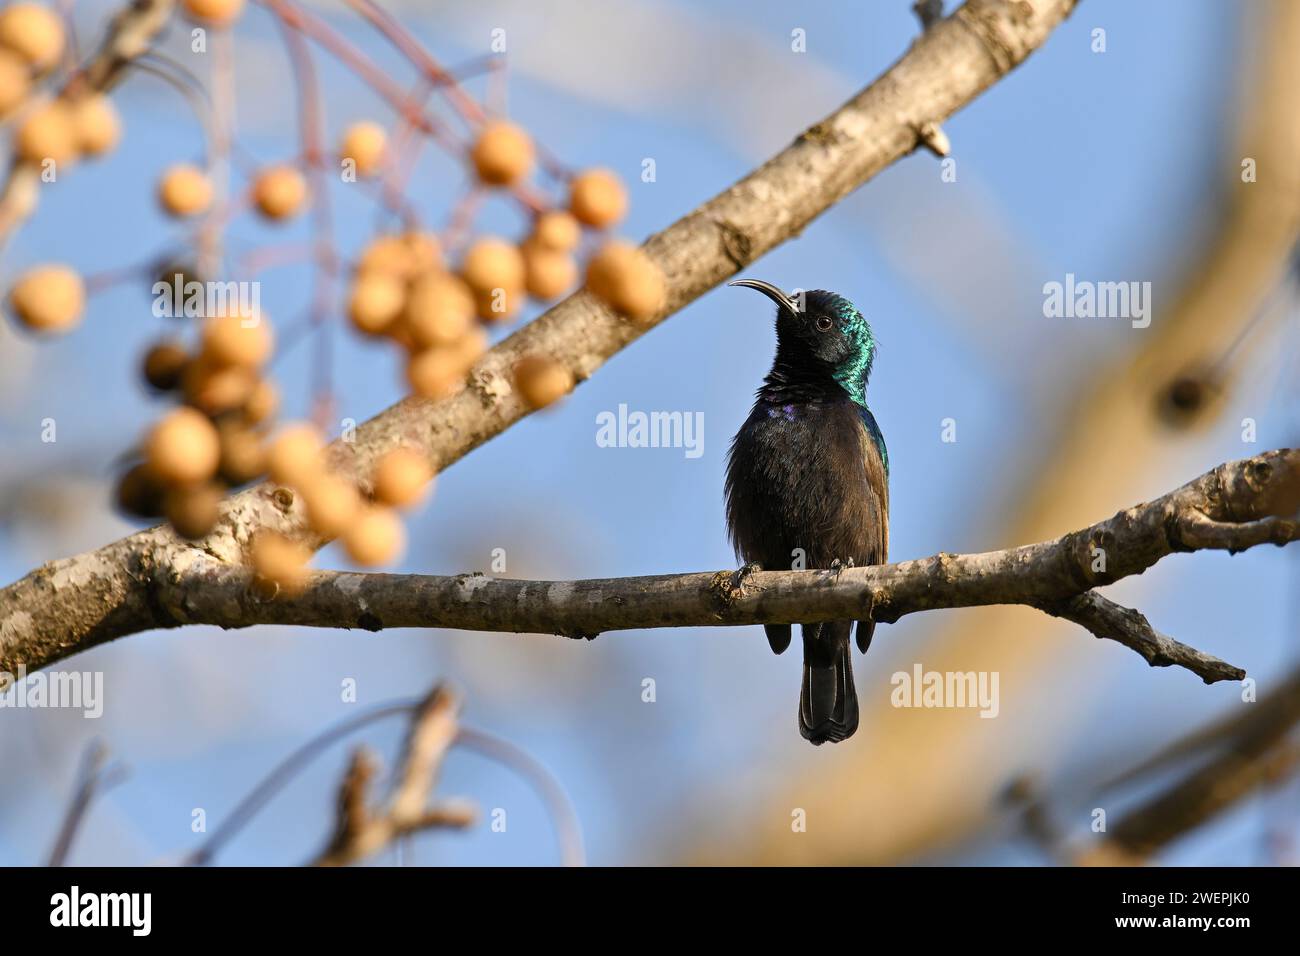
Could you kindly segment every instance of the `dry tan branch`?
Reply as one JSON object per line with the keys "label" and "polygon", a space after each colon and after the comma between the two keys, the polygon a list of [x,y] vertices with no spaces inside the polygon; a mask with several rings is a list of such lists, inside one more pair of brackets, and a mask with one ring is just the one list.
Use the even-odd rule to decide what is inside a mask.
{"label": "dry tan branch", "polygon": [[[1096,635],[1130,646],[1153,666],[1182,666],[1208,682],[1244,678],[1245,671],[1156,632],[1139,612],[1116,605],[1092,590],[1140,573],[1174,552],[1208,549],[1238,551],[1264,543],[1285,544],[1300,539],[1300,525],[1292,517],[1300,503],[1300,450],[1280,450],[1222,465],[1168,494],[1051,541],[980,554],[945,554],[887,565],[831,571],[715,572],[558,582],[496,579],[479,574],[442,576],[317,571],[302,594],[271,599],[253,585],[249,570],[213,560],[196,561],[154,591],[155,625],[212,624],[233,628],[262,624],[356,628],[427,627],[591,637],[608,630],[857,619],[869,614],[886,623],[922,610],[1022,603],[1079,623]],[[49,659],[28,660],[29,670],[49,663]]]}
{"label": "dry tan branch", "polygon": [[402,761],[393,795],[383,806],[372,805],[372,787],[379,769],[377,761],[364,747],[357,750],[341,785],[335,832],[315,863],[322,866],[346,865],[364,859],[404,836],[430,828],[465,828],[476,820],[473,808],[456,802],[432,807],[428,805],[442,762],[457,736],[459,702],[450,690],[436,686],[413,715],[402,753]]}

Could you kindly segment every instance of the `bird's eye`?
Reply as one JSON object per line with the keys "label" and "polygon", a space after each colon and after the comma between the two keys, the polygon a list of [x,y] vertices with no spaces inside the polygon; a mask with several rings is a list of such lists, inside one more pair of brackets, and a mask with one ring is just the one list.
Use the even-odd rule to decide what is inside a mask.
{"label": "bird's eye", "polygon": [[830,317],[824,315],[820,315],[815,320],[815,325],[818,331],[823,332],[830,331],[833,325],[833,323]]}

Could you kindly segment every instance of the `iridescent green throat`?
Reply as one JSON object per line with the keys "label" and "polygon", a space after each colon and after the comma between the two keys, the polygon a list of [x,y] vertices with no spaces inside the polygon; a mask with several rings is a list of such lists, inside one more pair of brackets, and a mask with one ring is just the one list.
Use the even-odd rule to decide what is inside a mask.
{"label": "iridescent green throat", "polygon": [[849,301],[837,296],[835,305],[836,317],[844,334],[852,344],[852,352],[849,358],[840,364],[833,373],[833,378],[857,404],[866,407],[866,385],[874,359],[875,345],[873,333],[864,317]]}

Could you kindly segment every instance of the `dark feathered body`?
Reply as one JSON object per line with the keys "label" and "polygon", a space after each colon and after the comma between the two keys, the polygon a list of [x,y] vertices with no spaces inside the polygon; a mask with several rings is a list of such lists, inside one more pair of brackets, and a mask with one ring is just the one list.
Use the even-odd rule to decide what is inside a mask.
{"label": "dark feathered body", "polygon": [[796,560],[795,549],[802,549],[808,568],[827,568],[836,560],[864,565],[883,563],[887,552],[887,488],[883,460],[862,417],[872,414],[848,400],[805,404],[774,404],[760,397],[733,443],[727,479],[727,508],[733,543],[742,559],[762,564],[765,569],[789,569]]}
{"label": "dark feathered body", "polygon": [[[750,414],[733,441],[726,477],[726,513],[731,537],[740,558],[772,571],[800,567],[825,570],[838,562],[861,566],[886,562],[888,547],[888,459],[881,433],[865,402],[865,388],[876,346],[866,322],[848,301],[827,292],[808,292],[802,313],[779,307],[777,357]],[[856,730],[858,709],[849,656],[850,622],[815,622],[802,624],[805,666],[800,709],[800,732],[814,743],[843,740]],[[790,625],[770,625],[766,629],[773,650],[780,654],[790,642]],[[858,624],[858,645],[865,651],[874,625],[865,620]]]}

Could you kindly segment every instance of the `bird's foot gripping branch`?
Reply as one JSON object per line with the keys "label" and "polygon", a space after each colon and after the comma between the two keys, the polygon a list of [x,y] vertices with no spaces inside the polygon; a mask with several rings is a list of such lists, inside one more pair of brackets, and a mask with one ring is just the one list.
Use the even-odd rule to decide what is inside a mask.
{"label": "bird's foot gripping branch", "polygon": [[1170,493],[1053,540],[982,554],[945,554],[877,566],[821,571],[764,571],[748,574],[740,587],[731,587],[732,574],[712,572],[558,582],[497,579],[481,575],[436,576],[318,571],[296,596],[268,599],[244,564],[184,545],[162,547],[157,532],[146,532],[97,551],[48,565],[0,591],[0,672],[34,671],[108,639],[156,628],[198,624],[235,628],[266,624],[343,628],[432,627],[501,632],[593,635],[612,630],[858,619],[865,615],[886,624],[918,611],[1000,604],[1023,604],[1078,623],[1097,636],[1125,644],[1154,666],[1180,666],[1209,682],[1242,678],[1245,671],[1157,632],[1141,614],[1104,598],[1096,589],[1142,572],[1172,553],[1208,550],[1240,551],[1263,544],[1285,545],[1300,540],[1300,449],[1282,449],[1221,465]]}

